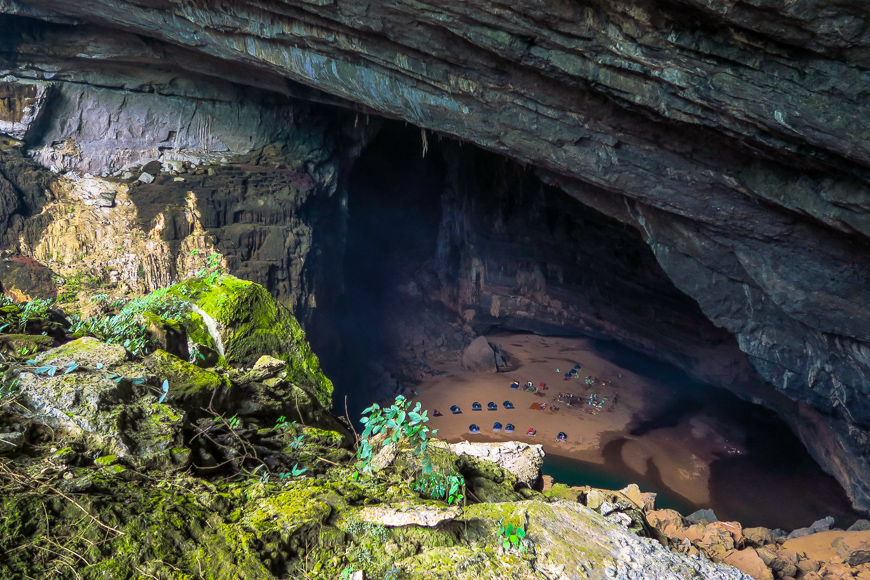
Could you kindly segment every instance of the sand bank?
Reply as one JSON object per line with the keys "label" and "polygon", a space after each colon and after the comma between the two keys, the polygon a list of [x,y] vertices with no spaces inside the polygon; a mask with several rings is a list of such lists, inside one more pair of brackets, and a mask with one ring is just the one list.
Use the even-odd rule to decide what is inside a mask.
{"label": "sand bank", "polygon": [[[444,365],[440,376],[426,376],[417,388],[417,399],[429,410],[438,409],[444,416],[431,419],[430,425],[439,430],[438,436],[449,441],[500,441],[517,440],[542,444],[546,453],[597,463],[605,462],[602,450],[609,441],[621,438],[629,439],[622,446],[622,461],[641,475],[655,468],[666,486],[696,504],[709,501],[709,464],[729,445],[713,420],[696,417],[673,428],[655,429],[639,437],[630,437],[630,431],[669,404],[675,395],[674,389],[628,371],[597,355],[590,340],[581,338],[557,338],[528,335],[499,335],[488,337],[491,343],[499,343],[510,356],[511,367],[498,373],[475,373],[462,369],[458,362]],[[512,381],[537,385],[543,381],[548,387],[537,394],[509,388]],[[492,432],[496,420],[504,426],[511,422],[516,428],[514,433]],[[564,381],[564,374],[577,364],[581,366],[576,378]],[[450,413],[450,405],[458,405],[463,412],[457,416]],[[468,428],[473,423],[480,427],[481,434],[470,434]],[[600,407],[587,404],[591,395],[604,404]],[[546,410],[532,410],[530,405],[546,403]],[[558,432],[567,434],[567,442],[556,442]],[[568,405],[562,393],[573,394],[573,405]],[[497,403],[498,411],[487,411],[488,402]],[[538,431],[534,438],[525,434],[530,426]],[[473,402],[481,403],[483,411],[472,411]],[[510,400],[516,408],[508,410],[502,404]],[[590,376],[597,380],[589,386],[585,379]]]}

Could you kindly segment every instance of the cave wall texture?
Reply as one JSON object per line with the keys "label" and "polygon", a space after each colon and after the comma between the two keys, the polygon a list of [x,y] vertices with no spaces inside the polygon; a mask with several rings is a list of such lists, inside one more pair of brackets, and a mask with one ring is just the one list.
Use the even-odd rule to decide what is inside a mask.
{"label": "cave wall texture", "polygon": [[[638,231],[676,287],[695,299],[707,318],[733,335],[761,377],[798,404],[791,423],[821,464],[842,482],[859,508],[870,509],[870,308],[868,302],[870,211],[870,71],[870,32],[863,3],[846,0],[798,0],[788,3],[703,0],[662,1],[476,0],[227,0],[223,1],[101,0],[61,3],[51,0],[0,0],[1,27],[22,29],[21,34],[0,34],[4,87],[0,102],[30,102],[30,106],[0,105],[0,130],[16,138],[42,143],[36,155],[50,166],[54,144],[44,138],[58,128],[40,124],[39,108],[56,97],[61,80],[107,90],[105,78],[114,68],[114,91],[183,95],[186,78],[215,77],[232,84],[400,119],[469,142],[533,167],[542,180]],[[273,112],[226,105],[216,117],[245,119],[243,132],[188,123],[198,108],[183,113],[191,130],[161,136],[196,144],[220,137],[228,151],[269,142]],[[128,162],[95,149],[94,172]]]}

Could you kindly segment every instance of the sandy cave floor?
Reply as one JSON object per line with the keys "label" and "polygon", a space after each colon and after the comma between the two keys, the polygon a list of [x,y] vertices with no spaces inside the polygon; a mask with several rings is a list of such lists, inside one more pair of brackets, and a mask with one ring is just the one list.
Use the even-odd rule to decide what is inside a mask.
{"label": "sandy cave floor", "polygon": [[[740,433],[711,417],[700,415],[682,419],[676,426],[653,429],[637,437],[629,435],[633,428],[664,410],[679,395],[673,388],[621,368],[597,355],[591,340],[582,338],[558,338],[519,334],[502,334],[488,337],[490,342],[501,344],[510,357],[510,367],[498,373],[476,373],[463,369],[458,362],[446,364],[436,369],[445,373],[438,376],[425,376],[416,390],[424,409],[438,409],[444,416],[432,418],[429,424],[446,441],[521,441],[542,444],[546,453],[597,463],[604,463],[603,449],[609,441],[625,438],[620,450],[623,463],[640,474],[646,474],[651,467],[657,470],[663,484],[695,504],[704,504],[710,500],[709,483],[710,463],[723,454],[740,452]],[[542,396],[509,387],[514,380],[523,385],[530,381],[535,385],[544,382],[548,388]],[[492,432],[495,421],[515,424],[515,433]],[[564,380],[563,375],[577,364],[582,365],[576,379]],[[600,409],[587,404],[590,394],[597,394],[597,400],[608,399]],[[572,406],[559,400],[561,392],[574,394]],[[481,434],[468,433],[471,422],[481,427]],[[534,403],[547,403],[544,411],[529,409]],[[567,442],[556,442],[559,431],[567,433]],[[462,414],[452,415],[449,409],[454,404],[461,408]],[[482,411],[471,411],[474,401],[484,406]],[[498,411],[487,411],[490,400],[498,405]],[[502,406],[506,399],[516,407],[509,411]],[[587,375],[598,379],[592,386],[585,383]],[[534,437],[525,434],[530,426],[538,431]]]}

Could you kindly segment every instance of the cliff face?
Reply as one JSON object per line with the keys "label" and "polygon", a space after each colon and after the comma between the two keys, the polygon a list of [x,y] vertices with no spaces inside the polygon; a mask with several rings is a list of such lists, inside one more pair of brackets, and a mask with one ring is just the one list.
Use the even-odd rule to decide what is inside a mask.
{"label": "cliff face", "polygon": [[[436,2],[346,0],[177,4],[158,0],[97,0],[61,5],[48,0],[1,0],[0,12],[54,23],[4,18],[4,67],[26,81],[15,93],[0,110],[1,131],[39,144],[36,155],[48,165],[66,144],[52,142],[53,127],[40,125],[38,108],[52,97],[43,83],[61,80],[102,85],[107,70],[118,69],[116,90],[182,95],[187,77],[211,76],[279,93],[404,119],[421,127],[451,135],[531,165],[543,179],[584,203],[637,229],[674,285],[697,301],[707,319],[732,334],[762,377],[803,406],[796,428],[820,462],[844,483],[859,506],[870,509],[870,332],[868,236],[870,229],[870,125],[866,124],[870,33],[860,5],[852,2],[722,3],[701,1],[618,3],[520,0],[506,5],[481,0]],[[269,142],[273,114],[229,108],[215,115],[246,119],[243,145],[228,130],[226,150]],[[95,146],[93,170],[114,166],[113,153],[99,154]],[[173,138],[195,144],[198,131],[161,135],[169,147]]]}

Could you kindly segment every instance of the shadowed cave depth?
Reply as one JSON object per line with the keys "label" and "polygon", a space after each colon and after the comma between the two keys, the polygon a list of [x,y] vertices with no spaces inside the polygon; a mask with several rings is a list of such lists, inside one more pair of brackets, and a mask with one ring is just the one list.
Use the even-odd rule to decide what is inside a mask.
{"label": "shadowed cave depth", "polygon": [[[468,145],[428,135],[426,155],[419,129],[388,121],[356,161],[348,183],[348,219],[342,296],[326,315],[337,332],[339,350],[324,357],[324,366],[336,384],[336,409],[342,413],[345,396],[354,421],[373,400],[388,400],[399,392],[413,397],[415,384],[425,371],[459,355],[473,335],[508,331],[530,332],[546,336],[594,336],[610,358],[675,388],[674,402],[635,428],[634,437],[703,410],[744,431],[750,456],[725,456],[711,466],[712,503],[727,517],[739,517],[750,524],[799,527],[808,517],[834,515],[841,524],[855,517],[840,486],[820,469],[786,425],[775,414],[710,385],[730,387],[748,397],[766,391],[729,335],[711,324],[691,299],[674,288],[637,232],[542,183],[530,169]],[[666,504],[695,507],[664,487],[653,465],[646,475],[631,471],[618,457],[618,439],[608,445],[603,467],[553,457],[548,463],[561,480],[582,485],[583,478],[604,479],[623,485],[633,481],[662,493]],[[771,503],[770,494],[758,492],[756,501],[747,498],[747,488],[776,483],[781,501]]]}

